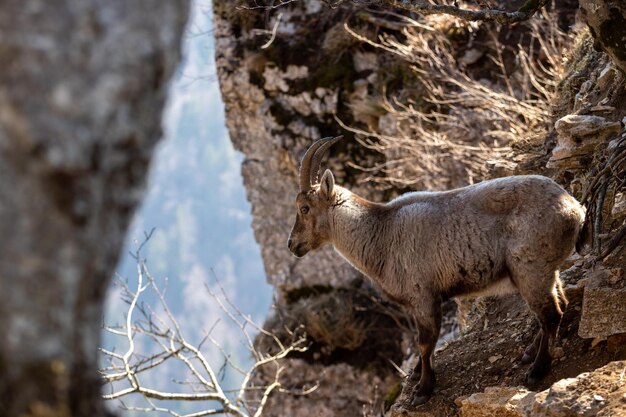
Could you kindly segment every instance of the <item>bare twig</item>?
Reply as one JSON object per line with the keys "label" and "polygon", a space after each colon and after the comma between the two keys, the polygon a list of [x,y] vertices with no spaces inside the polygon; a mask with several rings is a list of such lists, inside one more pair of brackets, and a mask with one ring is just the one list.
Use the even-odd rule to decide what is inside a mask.
{"label": "bare twig", "polygon": [[[538,11],[542,9],[550,0],[529,0],[521,6],[518,10],[512,11],[507,11],[494,8],[473,9],[463,8],[456,5],[445,4],[436,4],[422,0],[337,0],[333,1],[329,0],[323,0],[329,7],[333,8],[343,3],[351,2],[357,5],[383,5],[388,6],[393,9],[403,10],[424,15],[439,14],[445,14],[453,16],[466,21],[494,21],[501,24],[512,24],[528,20]],[[261,9],[270,10],[285,6],[299,0],[271,0],[263,2],[256,0],[252,0],[239,7],[249,10]]]}
{"label": "bare twig", "polygon": [[[255,349],[248,327],[257,331],[262,330],[250,318],[242,313],[228,298],[224,289],[218,281],[221,297],[207,286],[207,292],[227,316],[241,331],[247,341],[246,345],[256,360],[247,371],[232,362],[231,357],[211,335],[216,322],[198,344],[191,343],[186,337],[174,314],[168,306],[165,296],[150,273],[141,252],[153,232],[145,234],[145,239],[132,254],[137,264],[137,285],[135,290],[131,290],[127,283],[121,283],[122,297],[128,305],[124,324],[120,326],[107,326],[106,330],[115,336],[124,337],[128,348],[121,354],[112,349],[100,349],[109,364],[101,369],[101,373],[111,390],[102,397],[109,400],[117,399],[123,409],[143,412],[168,414],[175,417],[198,417],[221,414],[243,417],[260,416],[271,394],[278,389],[284,388],[280,380],[282,368],[278,363],[292,353],[306,351],[305,338],[301,337],[290,344],[277,343],[274,354],[264,356]],[[150,378],[151,373],[173,361],[182,365],[191,379],[175,381],[180,387],[186,388],[188,392],[175,392],[149,387],[154,378]],[[265,386],[251,386],[250,382],[255,371],[270,365],[275,368],[274,380]],[[224,360],[218,373],[200,348],[209,340],[222,354]],[[208,408],[185,414],[178,413],[167,401],[198,402],[209,402]],[[235,389],[224,389],[219,374],[227,368],[242,374],[242,383]],[[139,300],[148,289],[155,295],[158,301],[158,312]],[[138,346],[136,341],[137,337],[144,337],[153,342],[153,346],[144,355],[137,352]],[[122,400],[131,395],[142,398],[145,405],[128,405]],[[261,391],[258,403],[253,406],[247,401],[246,394]],[[278,338],[269,338],[275,342]]]}
{"label": "bare twig", "polygon": [[468,21],[494,21],[501,24],[511,24],[521,22],[530,19],[533,15],[547,4],[549,0],[529,0],[516,11],[509,12],[497,9],[481,9],[477,10],[465,9],[459,7],[446,4],[434,4],[424,1],[386,0],[382,0],[383,3],[395,8],[425,15],[434,14],[447,14]]}
{"label": "bare twig", "polygon": [[272,30],[270,39],[264,44],[259,48],[263,49],[267,49],[272,44],[276,37],[277,31],[278,28],[282,17],[282,13],[279,13],[276,19],[276,21]]}

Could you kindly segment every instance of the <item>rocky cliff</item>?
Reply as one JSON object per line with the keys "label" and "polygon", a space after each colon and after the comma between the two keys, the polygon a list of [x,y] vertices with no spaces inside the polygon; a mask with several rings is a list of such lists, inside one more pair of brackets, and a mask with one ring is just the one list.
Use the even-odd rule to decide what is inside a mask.
{"label": "rocky cliff", "polygon": [[[280,318],[270,318],[265,327],[274,331],[286,323],[303,325],[312,342],[309,354],[286,359],[285,385],[299,387],[316,382],[320,388],[307,396],[284,392],[269,399],[266,415],[314,415],[369,416],[397,401],[393,414],[408,413],[398,396],[402,380],[393,364],[408,366],[415,345],[407,318],[375,295],[368,283],[329,248],[296,260],[288,251],[285,242],[293,221],[299,159],[312,140],[341,133],[348,137],[326,160],[338,182],[377,202],[414,189],[447,189],[502,175],[537,173],[551,176],[587,205],[592,254],[570,260],[565,275],[571,302],[564,320],[555,371],[532,393],[535,401],[553,398],[551,383],[597,368],[626,354],[618,342],[624,330],[624,222],[624,75],[608,55],[595,49],[593,38],[581,24],[574,25],[577,4],[568,2],[524,24],[504,28],[490,23],[469,23],[445,16],[421,16],[370,5],[366,7],[344,2],[332,8],[320,1],[294,2],[275,8],[244,9],[216,2],[214,8],[217,65],[231,139],[245,157],[242,168],[247,193],[253,208],[253,227],[263,255],[268,279],[278,290]],[[524,369],[515,363],[536,327],[524,304],[514,297],[462,305],[469,313],[463,336],[441,347],[437,355],[440,392],[416,415],[477,415],[468,410],[489,396],[464,398],[494,385],[514,387],[522,383]],[[459,326],[452,319],[447,328],[457,335]],[[395,336],[398,345],[384,343]],[[346,340],[345,334],[359,335]]]}

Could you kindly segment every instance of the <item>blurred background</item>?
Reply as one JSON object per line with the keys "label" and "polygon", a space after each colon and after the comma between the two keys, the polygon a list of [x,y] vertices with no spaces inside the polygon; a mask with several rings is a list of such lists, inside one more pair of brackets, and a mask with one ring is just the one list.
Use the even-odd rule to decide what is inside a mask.
{"label": "blurred background", "polygon": [[[260,326],[268,313],[272,297],[272,287],[266,282],[259,248],[252,233],[250,208],[240,175],[242,155],[234,150],[225,125],[224,111],[215,70],[211,1],[194,1],[184,38],[183,59],[172,81],[163,118],[164,136],[156,151],[150,171],[145,197],[133,220],[107,301],[105,320],[106,324],[118,324],[124,321],[128,306],[122,296],[120,282],[126,282],[134,290],[137,284],[137,263],[133,255],[148,233],[154,231],[142,250],[149,271],[166,294],[168,304],[189,341],[197,346],[208,331],[237,365],[244,369],[250,368],[252,358],[241,331],[228,317],[207,290],[206,285],[219,294],[221,285],[230,301]],[[162,367],[150,383],[166,391],[180,390],[174,380],[182,381],[188,377],[183,366]],[[204,343],[203,349],[211,363],[218,367],[224,363],[223,354],[212,343]],[[127,340],[105,332],[105,347],[119,351],[127,349]],[[232,387],[241,382],[242,375],[229,371],[223,376],[224,386]],[[196,406],[192,403],[173,402],[169,405],[174,411],[188,412]],[[151,340],[141,338],[135,350],[139,353],[151,352]],[[146,303],[158,307],[158,300],[154,293],[147,292],[141,298]]]}

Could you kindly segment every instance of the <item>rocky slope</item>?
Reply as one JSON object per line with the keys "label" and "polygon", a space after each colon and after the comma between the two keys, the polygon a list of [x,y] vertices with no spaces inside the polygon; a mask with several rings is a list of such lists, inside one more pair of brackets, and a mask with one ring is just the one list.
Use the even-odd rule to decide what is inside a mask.
{"label": "rocky slope", "polygon": [[[309,354],[285,359],[284,385],[301,388],[316,381],[320,388],[307,396],[285,393],[271,397],[265,414],[360,416],[384,412],[421,415],[473,415],[469,409],[525,396],[524,404],[549,402],[564,383],[549,387],[558,380],[592,371],[626,355],[619,342],[626,322],[623,235],[626,214],[623,189],[625,144],[622,118],[626,115],[623,74],[608,55],[593,49],[593,39],[580,25],[571,30],[577,5],[566,2],[527,25],[502,28],[489,24],[468,24],[448,17],[403,15],[385,9],[344,4],[332,9],[318,1],[292,3],[277,9],[243,10],[214,3],[217,66],[231,140],[245,155],[242,171],[254,218],[253,227],[263,255],[268,279],[279,292],[279,318],[269,318],[265,328],[276,331],[284,324],[303,325],[312,342]],[[462,305],[470,312],[463,336],[441,347],[437,354],[438,388],[433,399],[416,414],[403,407],[399,375],[392,363],[408,367],[415,344],[405,317],[373,293],[368,282],[328,248],[298,260],[289,254],[285,242],[292,223],[299,157],[314,139],[341,133],[349,138],[330,152],[327,162],[339,181],[365,197],[379,201],[412,189],[446,189],[505,174],[542,173],[556,179],[589,207],[589,234],[594,251],[585,258],[572,259],[567,274],[571,302],[563,325],[557,362],[551,375],[531,392],[516,391],[526,369],[516,363],[537,327],[523,303],[515,297]],[[507,386],[492,402],[493,393],[461,399],[492,386]],[[603,403],[613,411],[623,406],[620,398]],[[382,323],[391,317],[387,325],[367,327],[362,323]],[[259,384],[269,377],[260,372],[255,377]],[[458,326],[451,321],[446,328],[458,331]],[[395,337],[399,345],[385,343]],[[403,391],[412,389],[409,379]],[[357,335],[346,341],[345,334]]]}

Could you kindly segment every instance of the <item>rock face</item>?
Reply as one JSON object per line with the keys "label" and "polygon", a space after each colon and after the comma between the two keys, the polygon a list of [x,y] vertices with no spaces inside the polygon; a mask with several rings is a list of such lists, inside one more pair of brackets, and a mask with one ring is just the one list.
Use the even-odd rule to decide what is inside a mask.
{"label": "rock face", "polygon": [[626,414],[626,385],[622,381],[626,365],[626,361],[615,361],[592,372],[581,374],[574,378],[568,378],[558,381],[545,391],[534,393],[523,388],[509,387],[488,387],[484,393],[479,393],[457,400],[460,417],[485,417],[489,416],[516,417],[576,417],[619,416]]}
{"label": "rock face", "polygon": [[596,41],[601,47],[611,58],[622,71],[626,73],[626,6],[623,1],[617,0],[602,1],[600,0],[580,0],[581,17],[588,25]]}
{"label": "rock face", "polygon": [[578,115],[570,114],[559,119],[555,124],[555,129],[558,134],[558,139],[557,146],[553,149],[551,158],[548,162],[547,166],[551,168],[580,168],[579,159],[593,153],[594,148],[601,144],[621,130],[621,125],[619,121],[612,121],[600,116],[592,115]]}
{"label": "rock face", "polygon": [[[328,247],[299,260],[288,251],[286,242],[295,217],[294,203],[298,188],[297,176],[300,158],[310,143],[324,135],[337,133],[328,129],[330,122],[337,109],[338,86],[319,87],[309,90],[296,91],[292,85],[306,83],[316,70],[305,65],[290,64],[283,68],[259,52],[260,39],[252,32],[243,32],[241,28],[233,25],[230,7],[215,4],[214,32],[216,41],[216,61],[222,95],[226,108],[228,128],[232,142],[245,156],[242,172],[248,198],[251,203],[255,236],[260,245],[268,280],[276,288],[288,291],[304,286],[323,285],[344,286],[358,274]],[[294,15],[294,23],[283,22],[278,27],[279,38],[288,36],[294,25],[305,23]],[[302,16],[308,19],[317,19],[320,8],[302,5]],[[268,53],[278,50],[278,46],[270,46]],[[340,169],[338,179],[342,178]]]}
{"label": "rock face", "polygon": [[623,268],[603,268],[598,266],[596,270],[592,271],[586,279],[586,284],[584,290],[584,297],[581,321],[579,327],[578,334],[584,338],[602,338],[626,332],[626,285]]}
{"label": "rock face", "polygon": [[160,135],[160,118],[168,80],[178,60],[180,39],[187,16],[187,1],[178,0],[165,2],[155,0],[88,2],[76,0],[28,1],[5,1],[0,12],[0,138],[0,231],[4,237],[0,254],[0,327],[4,336],[0,345],[0,414],[7,417],[28,415],[81,416],[103,416],[97,360],[103,301],[131,215],[141,197],[146,171],[155,144]]}

